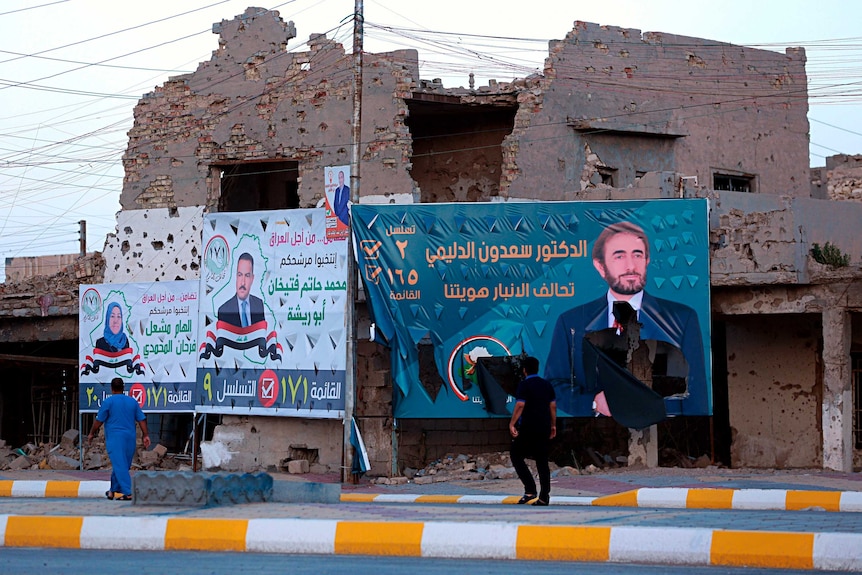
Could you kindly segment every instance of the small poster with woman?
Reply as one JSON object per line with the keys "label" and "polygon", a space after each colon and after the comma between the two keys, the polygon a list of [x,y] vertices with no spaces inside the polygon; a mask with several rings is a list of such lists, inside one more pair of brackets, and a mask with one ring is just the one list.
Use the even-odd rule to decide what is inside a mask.
{"label": "small poster with woman", "polygon": [[197,343],[197,281],[175,281],[126,284],[81,285],[79,308],[79,405],[82,412],[97,412],[102,401],[111,395],[111,380],[118,377],[124,381],[126,393],[134,398],[145,412],[184,412],[194,410],[194,380]]}
{"label": "small poster with woman", "polygon": [[87,356],[81,366],[82,375],[95,374],[105,370],[112,371],[125,371],[127,375],[135,374],[140,375],[144,374],[145,367],[126,333],[127,329],[124,324],[124,317],[129,314],[123,312],[123,305],[118,301],[111,301],[106,307],[101,336],[96,341],[92,351],[92,356]]}

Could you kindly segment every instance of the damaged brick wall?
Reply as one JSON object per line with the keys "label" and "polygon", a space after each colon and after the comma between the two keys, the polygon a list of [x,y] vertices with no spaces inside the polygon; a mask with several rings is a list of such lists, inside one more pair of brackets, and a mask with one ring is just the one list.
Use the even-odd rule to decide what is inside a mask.
{"label": "damaged brick wall", "polygon": [[672,170],[698,179],[702,186],[711,188],[713,171],[755,176],[756,191],[767,194],[809,196],[807,99],[804,49],[790,48],[783,54],[702,39],[578,22],[563,41],[552,43],[543,78],[518,95],[521,106],[504,160],[504,195],[552,200],[570,199],[581,190],[585,141],[602,162],[619,170],[617,188],[632,185],[639,172]]}
{"label": "damaged brick wall", "polygon": [[[134,124],[123,160],[126,174],[120,203],[125,210],[190,206],[217,207],[219,187],[213,166],[249,161],[285,159],[299,162],[299,192],[301,207],[313,207],[323,195],[323,167],[348,164],[352,129],[353,57],[345,53],[343,46],[320,35],[311,35],[306,52],[285,52],[286,42],[297,34],[292,22],[284,23],[275,12],[250,7],[242,16],[213,26],[220,37],[218,50],[192,74],[175,77],[145,96],[134,109]],[[364,193],[381,195],[413,188],[407,170],[411,151],[409,133],[403,122],[408,110],[397,102],[408,95],[418,75],[417,52],[407,50],[378,55],[364,53],[363,180]]]}
{"label": "damaged brick wall", "polygon": [[842,155],[827,157],[826,176],[826,190],[827,198],[831,200],[862,202],[862,155],[848,156]]}
{"label": "damaged brick wall", "polygon": [[[800,272],[796,255],[798,248],[798,238],[793,223],[793,215],[789,200],[785,198],[785,205],[762,205],[760,210],[748,210],[732,208],[717,215],[718,225],[710,229],[710,242],[714,247],[711,260],[711,273],[715,274],[715,283],[797,283],[797,276]],[[717,204],[721,204],[721,197],[717,196]]]}
{"label": "damaged brick wall", "polygon": [[[712,183],[712,169],[756,175],[758,194],[723,193],[712,196],[713,284],[746,288],[761,283],[799,283],[807,280],[807,241],[825,241],[808,224],[829,234],[834,228],[816,221],[820,208],[795,201],[808,194],[807,110],[803,51],[791,49],[781,54],[702,40],[579,23],[565,39],[551,44],[544,74],[476,91],[442,91],[457,96],[459,106],[514,107],[512,132],[503,139],[499,163],[486,154],[476,165],[460,157],[457,169],[421,178],[459,200],[485,199],[495,193],[488,174],[499,174],[502,197],[553,200],[691,196],[688,185],[669,173],[699,177],[701,195]],[[300,207],[314,207],[323,195],[323,166],[349,164],[352,110],[352,59],[338,43],[313,34],[307,51],[286,53],[283,46],[296,32],[275,13],[252,9],[215,27],[220,47],[194,73],[173,78],[140,100],[124,161],[126,176],[121,201],[125,214],[105,249],[110,258],[106,280],[119,282],[197,277],[200,232],[182,223],[220,205],[220,169],[240,162],[284,160],[297,163]],[[418,166],[409,124],[411,101],[421,89],[415,50],[364,55],[362,202],[410,202],[418,200],[418,175],[437,169]],[[393,463],[391,393],[385,352],[375,344],[359,342],[357,416],[372,458],[373,474],[388,474]],[[273,418],[264,425],[252,421],[225,421],[247,441],[257,465],[276,465],[293,444],[318,451],[320,461],[334,470],[340,467],[341,422],[304,423]],[[399,458],[432,458],[449,451],[453,440],[488,452],[499,438],[493,423],[455,420],[443,423],[398,422]],[[787,344],[805,369],[818,357],[806,334]],[[767,298],[740,304],[735,313],[752,316],[772,307]],[[754,391],[759,378],[739,370],[736,389]],[[854,234],[841,247],[862,260],[862,235]],[[850,225],[855,211],[825,209],[844,225]],[[601,187],[602,169],[616,170],[615,187]],[[648,186],[627,187],[647,179],[657,180]],[[763,339],[760,354],[774,350]]]}
{"label": "damaged brick wall", "polygon": [[[371,467],[376,475],[388,475],[392,467],[395,455],[392,449],[392,430],[393,426],[392,407],[393,393],[388,349],[367,340],[356,342],[356,378],[355,417],[366,446]],[[366,316],[365,307],[360,306],[360,315]]]}
{"label": "damaged brick wall", "polygon": [[[0,318],[28,318],[73,316],[76,330],[69,335],[69,339],[77,339],[78,293],[79,284],[101,283],[103,277],[105,261],[101,253],[95,252],[79,258],[58,273],[47,276],[35,276],[19,281],[8,281],[0,284]],[[14,339],[0,339],[4,342],[18,340]]]}
{"label": "damaged brick wall", "polygon": [[818,267],[809,254],[814,242],[823,245],[828,241],[850,257],[852,263],[851,272],[862,262],[862,234],[857,233],[862,219],[862,204],[854,202],[840,202],[816,199],[736,192],[710,192],[708,196],[711,202],[710,220],[711,270],[710,282],[713,286],[728,285],[801,284],[810,283]]}

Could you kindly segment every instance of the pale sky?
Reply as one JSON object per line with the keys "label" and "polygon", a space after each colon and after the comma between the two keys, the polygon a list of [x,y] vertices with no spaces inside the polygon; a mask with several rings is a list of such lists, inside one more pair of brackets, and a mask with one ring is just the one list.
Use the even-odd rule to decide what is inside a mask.
{"label": "pale sky", "polygon": [[[243,0],[150,0],[143,2],[96,0],[3,0],[0,4],[0,268],[7,257],[78,252],[78,220],[87,220],[88,250],[102,251],[106,234],[114,231],[123,175],[121,161],[137,100],[173,75],[191,72],[217,48],[218,36],[211,32],[213,23],[230,20],[252,6],[274,9],[296,24],[297,36],[287,47],[300,52],[311,33],[325,33],[351,49],[354,0],[297,0],[265,4]],[[473,70],[480,86],[492,78],[505,82],[541,69],[549,40],[564,38],[576,20],[709,39],[782,52],[788,47],[805,46],[808,60],[811,166],[824,166],[826,155],[862,153],[862,3],[843,0],[725,0],[718,2],[663,0],[607,0],[587,2],[568,0],[533,0],[523,3],[482,0],[437,0],[430,2],[395,0],[364,0],[366,52],[411,48],[419,50],[422,79],[442,78],[446,87],[468,86],[468,73]]]}

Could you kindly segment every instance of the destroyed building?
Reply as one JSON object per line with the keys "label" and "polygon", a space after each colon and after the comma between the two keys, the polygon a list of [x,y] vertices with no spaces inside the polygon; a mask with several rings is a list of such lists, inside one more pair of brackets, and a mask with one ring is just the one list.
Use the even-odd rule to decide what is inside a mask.
{"label": "destroyed building", "polygon": [[[808,108],[804,50],[791,47],[780,53],[695,38],[577,22],[562,40],[551,41],[542,74],[479,87],[453,88],[419,78],[419,55],[414,49],[363,55],[360,203],[401,203],[709,198],[714,416],[703,422],[673,421],[666,431],[682,443],[684,435],[706,437],[717,461],[736,467],[807,467],[849,470],[862,464],[862,436],[858,419],[862,364],[862,236],[858,232],[862,206],[857,184],[830,185],[840,166],[829,166],[812,175],[808,166]],[[201,250],[200,222],[204,213],[316,207],[322,201],[324,166],[350,164],[354,80],[353,57],[343,46],[321,35],[311,35],[305,52],[285,50],[296,29],[275,12],[251,7],[243,14],[215,25],[219,47],[195,72],[172,78],[139,100],[124,159],[125,176],[116,231],[104,245],[104,282],[143,282],[198,278]],[[388,353],[368,338],[368,314],[361,297],[358,303],[356,416],[371,457],[373,475],[395,474],[451,452],[493,452],[506,447],[505,420],[392,420]],[[306,456],[334,471],[342,465],[342,422],[284,417],[223,416],[213,436],[232,456],[220,464],[223,469],[266,469],[293,457]],[[40,294],[29,291],[3,296],[16,305],[0,311],[3,357],[16,355],[20,336],[10,326],[25,322],[34,327],[75,315],[74,307],[48,307],[48,318],[21,303]],[[849,257],[850,265],[838,268],[810,257],[812,247],[829,243]],[[654,465],[659,438],[634,434],[628,443]],[[33,346],[22,353],[38,357],[42,350]],[[9,357],[0,369],[11,370]]]}

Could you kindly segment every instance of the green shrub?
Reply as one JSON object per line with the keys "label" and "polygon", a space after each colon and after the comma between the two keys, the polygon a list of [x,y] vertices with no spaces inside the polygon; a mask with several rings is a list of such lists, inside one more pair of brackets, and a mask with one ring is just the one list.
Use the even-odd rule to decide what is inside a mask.
{"label": "green shrub", "polygon": [[841,249],[827,241],[823,248],[817,243],[812,244],[811,254],[816,262],[835,268],[845,267],[849,265],[850,261],[850,256],[841,252]]}

